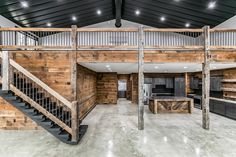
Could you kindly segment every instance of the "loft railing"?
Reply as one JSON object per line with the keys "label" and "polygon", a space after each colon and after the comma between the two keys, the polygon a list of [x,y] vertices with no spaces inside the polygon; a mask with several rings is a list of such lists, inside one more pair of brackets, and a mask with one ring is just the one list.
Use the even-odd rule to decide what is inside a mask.
{"label": "loft railing", "polygon": [[[11,50],[113,50],[138,50],[138,45],[139,31],[143,31],[144,45],[144,49],[165,50],[203,50],[204,44],[204,33],[203,29],[169,29],[147,28],[74,28],[76,29],[70,28],[0,28],[0,48]],[[236,29],[210,29],[210,50],[232,49],[236,49]]]}
{"label": "loft railing", "polygon": [[10,90],[16,95],[36,109],[46,117],[53,121],[56,124],[62,128],[71,135],[72,141],[77,141],[78,136],[79,122],[79,114],[77,102],[70,102],[39,79],[21,66],[13,60],[9,59],[9,55],[7,51],[2,51],[4,52],[0,53],[2,74],[1,75],[2,90],[8,91]]}

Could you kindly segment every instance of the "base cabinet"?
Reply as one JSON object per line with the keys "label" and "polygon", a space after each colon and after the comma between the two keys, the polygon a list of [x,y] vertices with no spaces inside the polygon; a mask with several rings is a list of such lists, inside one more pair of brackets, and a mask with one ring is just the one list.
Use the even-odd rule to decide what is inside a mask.
{"label": "base cabinet", "polygon": [[[209,107],[210,111],[210,112],[224,116],[232,119],[236,120],[236,100],[235,103],[233,101],[232,103],[227,101],[221,100],[210,99]],[[194,107],[200,109],[202,108],[202,103],[201,99],[198,98],[201,96],[187,96],[190,98],[194,99]]]}

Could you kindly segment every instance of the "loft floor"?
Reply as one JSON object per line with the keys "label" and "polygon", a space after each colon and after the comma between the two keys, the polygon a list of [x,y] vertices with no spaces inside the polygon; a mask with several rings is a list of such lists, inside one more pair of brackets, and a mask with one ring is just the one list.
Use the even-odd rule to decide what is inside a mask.
{"label": "loft floor", "polygon": [[207,131],[201,128],[201,111],[197,109],[194,110],[193,114],[161,114],[155,115],[150,112],[145,105],[145,131],[137,131],[137,106],[126,100],[120,99],[117,105],[98,105],[86,118],[83,122],[89,125],[88,131],[80,143],[74,146],[64,144],[56,139],[44,130],[34,131],[10,131],[0,130],[0,154],[5,157],[16,157],[20,156],[29,157],[54,156],[63,157],[73,157],[77,156],[86,157],[146,157],[154,156],[167,157],[193,157],[197,156],[206,157],[232,157],[236,156],[236,150],[234,149],[236,146],[236,122],[232,120],[213,114],[210,115],[211,121],[211,130]]}

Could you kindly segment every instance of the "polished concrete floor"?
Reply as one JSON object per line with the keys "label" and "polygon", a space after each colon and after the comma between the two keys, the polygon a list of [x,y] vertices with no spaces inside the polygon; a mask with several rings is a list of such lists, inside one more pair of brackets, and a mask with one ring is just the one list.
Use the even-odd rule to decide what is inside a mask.
{"label": "polished concrete floor", "polygon": [[201,111],[196,109],[193,114],[161,114],[155,115],[151,114],[145,105],[145,131],[137,131],[137,106],[125,100],[119,100],[118,105],[98,105],[89,115],[84,121],[84,123],[89,125],[89,129],[85,136],[79,144],[75,146],[71,146],[60,142],[44,130],[36,131],[0,131],[0,157],[41,157],[45,156],[50,157],[199,157],[236,157],[236,121],[231,120],[214,114],[210,114],[211,120],[211,130],[207,131],[201,128]]}

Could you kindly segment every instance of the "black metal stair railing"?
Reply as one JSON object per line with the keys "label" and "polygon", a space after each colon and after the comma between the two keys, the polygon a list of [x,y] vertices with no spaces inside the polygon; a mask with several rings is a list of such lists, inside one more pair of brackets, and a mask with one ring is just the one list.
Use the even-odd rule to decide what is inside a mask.
{"label": "black metal stair railing", "polygon": [[[17,108],[36,122],[56,137],[62,141],[69,144],[77,144],[82,137],[85,133],[87,129],[87,125],[80,125],[79,120],[79,114],[77,102],[70,102],[58,93],[52,89],[39,79],[28,71],[22,67],[17,63],[10,58],[9,67],[9,73],[10,75],[9,80],[10,91],[4,89],[0,91],[0,95],[7,101],[12,104]],[[1,81],[7,78],[5,73],[0,75],[5,77],[1,77]],[[0,62],[4,62],[1,59]]]}
{"label": "black metal stair railing", "polygon": [[13,81],[13,85],[23,93],[40,105],[42,107],[52,114],[67,125],[69,127],[71,127],[71,113],[69,108],[61,103],[60,101],[52,97],[50,94],[27,77],[17,70],[13,68],[13,75],[14,73]]}

